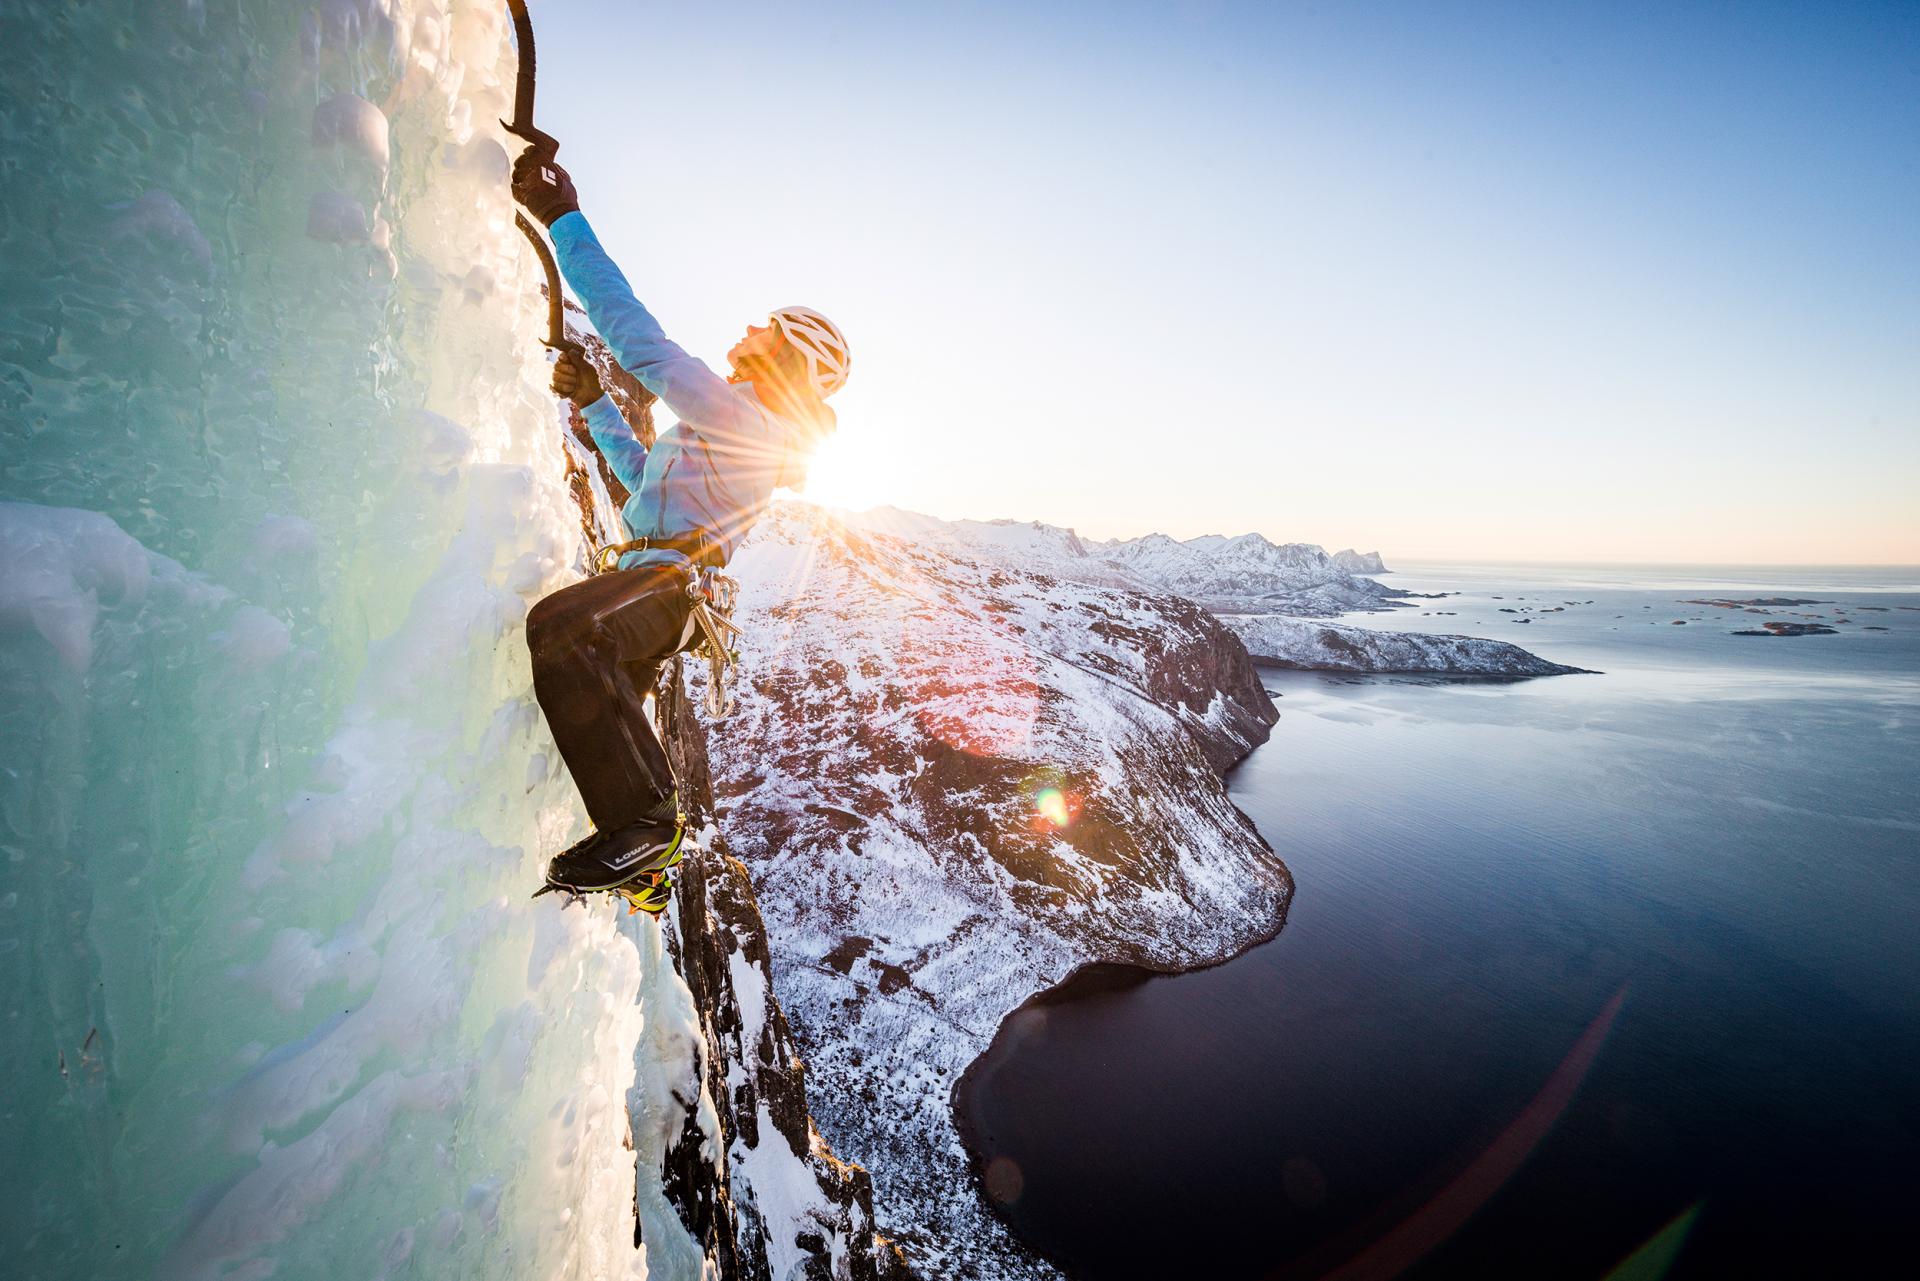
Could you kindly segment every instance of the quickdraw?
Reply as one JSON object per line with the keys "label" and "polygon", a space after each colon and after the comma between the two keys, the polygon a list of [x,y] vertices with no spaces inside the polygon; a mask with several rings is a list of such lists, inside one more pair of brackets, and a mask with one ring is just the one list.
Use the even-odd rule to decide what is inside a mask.
{"label": "quickdraw", "polygon": [[709,568],[691,572],[688,589],[692,616],[701,634],[701,641],[691,650],[696,657],[704,657],[710,666],[706,691],[706,704],[710,717],[717,719],[727,716],[733,708],[732,681],[738,662],[738,652],[733,645],[743,630],[730,619],[738,598],[738,584],[731,578]]}

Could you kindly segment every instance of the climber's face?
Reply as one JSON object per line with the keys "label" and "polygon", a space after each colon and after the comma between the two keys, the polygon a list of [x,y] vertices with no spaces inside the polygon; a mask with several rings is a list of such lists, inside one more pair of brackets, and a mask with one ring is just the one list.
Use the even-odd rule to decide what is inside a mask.
{"label": "climber's face", "polygon": [[770,361],[784,344],[786,340],[778,328],[769,323],[765,325],[748,325],[743,338],[733,346],[729,353],[729,362],[736,369],[741,369],[745,365]]}

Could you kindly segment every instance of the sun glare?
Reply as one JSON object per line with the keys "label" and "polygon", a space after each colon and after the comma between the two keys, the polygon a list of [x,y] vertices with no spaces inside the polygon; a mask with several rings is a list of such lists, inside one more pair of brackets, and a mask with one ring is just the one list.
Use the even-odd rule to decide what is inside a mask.
{"label": "sun glare", "polygon": [[842,430],[822,443],[809,470],[807,485],[802,495],[806,500],[828,507],[838,507],[856,511],[898,502],[897,481],[902,468],[917,465],[918,459],[902,457],[897,443],[884,450],[872,448],[870,442],[859,439],[859,433]]}

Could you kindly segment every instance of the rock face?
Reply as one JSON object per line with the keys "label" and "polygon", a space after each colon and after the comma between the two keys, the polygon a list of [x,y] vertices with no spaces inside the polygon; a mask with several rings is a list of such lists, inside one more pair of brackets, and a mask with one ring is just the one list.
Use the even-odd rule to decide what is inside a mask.
{"label": "rock face", "polygon": [[1583,669],[1553,663],[1507,642],[1473,637],[1377,631],[1274,616],[1221,616],[1221,621],[1239,636],[1255,662],[1265,666],[1376,673],[1420,673],[1495,676],[1536,676],[1580,673]]}
{"label": "rock face", "polygon": [[[738,1281],[904,1281],[912,1276],[896,1247],[875,1229],[871,1182],[865,1169],[836,1159],[809,1115],[805,1070],[773,987],[767,932],[748,876],[716,829],[706,727],[692,713],[678,659],[664,670],[657,698],[662,736],[672,757],[694,839],[677,875],[677,889],[663,921],[667,955],[687,994],[685,1009],[654,1009],[636,1057],[636,1082],[629,1099],[641,1200],[657,1189],[666,1206],[636,1206],[635,1245],[647,1248],[650,1269],[664,1275],[702,1274]],[[589,545],[624,537],[615,514],[626,495],[591,448],[577,413],[571,413],[566,467]],[[598,337],[571,316],[573,334],[615,393],[628,422],[651,444],[651,396],[615,365]],[[643,1227],[670,1212],[699,1254],[691,1259],[682,1241],[647,1242]]]}
{"label": "rock face", "polygon": [[810,1098],[826,1136],[873,1171],[877,1210],[924,1276],[1050,1275],[1010,1239],[975,1191],[953,1123],[949,1091],[1012,1008],[1089,961],[1181,968],[1223,958],[1278,928],[1292,889],[1287,870],[1228,798],[1220,773],[1264,739],[1276,714],[1242,645],[1203,609],[1179,597],[1068,580],[966,544],[1038,541],[1078,560],[1046,527],[991,526],[912,539],[861,528],[809,506],[776,506],[734,561],[746,634],[738,711],[709,736],[724,833],[759,888],[775,971],[797,1039],[813,1067]]}
{"label": "rock face", "polygon": [[1375,551],[1362,554],[1352,549],[1346,549],[1332,554],[1331,560],[1335,566],[1350,573],[1359,574],[1377,574],[1389,572],[1383,562],[1379,552]]}
{"label": "rock face", "polygon": [[688,988],[702,1034],[697,1054],[684,1058],[682,1077],[661,1095],[636,1101],[675,1133],[658,1172],[667,1198],[719,1277],[774,1281],[793,1276],[838,1281],[903,1281],[911,1276],[897,1248],[875,1230],[871,1179],[862,1167],[839,1161],[821,1138],[809,1113],[804,1064],[796,1053],[786,1017],[774,995],[767,932],[747,873],[711,825],[711,785],[705,757],[705,728],[694,716],[677,671],[662,687],[663,725],[691,818],[702,829],[696,852],[682,864],[670,917],[669,945],[674,964]]}

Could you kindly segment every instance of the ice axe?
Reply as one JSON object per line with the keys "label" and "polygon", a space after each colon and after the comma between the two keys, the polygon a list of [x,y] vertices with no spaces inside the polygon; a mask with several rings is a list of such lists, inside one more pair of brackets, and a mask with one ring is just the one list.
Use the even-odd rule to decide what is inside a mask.
{"label": "ice axe", "polygon": [[[544,161],[555,158],[560,142],[533,124],[537,63],[536,50],[531,20],[525,0],[507,0],[514,27],[518,53],[513,120],[500,122],[508,132],[526,141],[534,154]],[[557,264],[544,238],[523,213],[516,211],[516,225],[533,247],[546,275],[549,332],[544,344],[553,350],[584,356],[584,347],[566,336],[563,298]]]}

